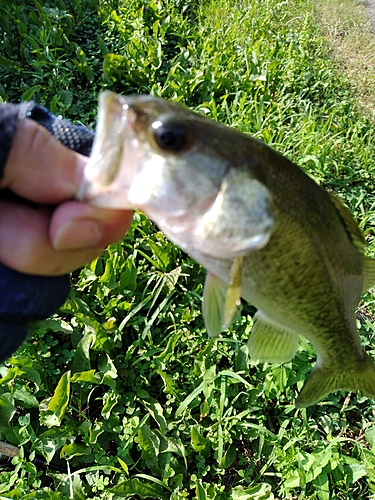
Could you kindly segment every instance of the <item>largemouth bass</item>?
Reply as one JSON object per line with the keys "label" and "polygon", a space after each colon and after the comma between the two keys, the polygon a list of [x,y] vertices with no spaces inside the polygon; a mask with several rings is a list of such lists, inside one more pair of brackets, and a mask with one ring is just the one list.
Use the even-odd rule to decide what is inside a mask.
{"label": "largemouth bass", "polygon": [[146,213],[173,242],[181,247],[208,270],[204,291],[203,314],[209,335],[217,335],[231,322],[240,296],[258,308],[249,341],[250,356],[261,361],[283,363],[291,360],[297,352],[299,335],[305,336],[317,350],[317,361],[296,401],[298,407],[310,406],[336,390],[360,391],[368,397],[375,398],[375,366],[361,345],[356,326],[355,311],[362,293],[375,283],[375,261],[364,255],[365,242],[351,214],[338,199],[327,193],[296,165],[258,140],[215,122],[174,103],[150,96],[121,96],[104,91],[99,100],[98,126],[92,154],[78,197],[88,202],[108,208],[136,208]]}

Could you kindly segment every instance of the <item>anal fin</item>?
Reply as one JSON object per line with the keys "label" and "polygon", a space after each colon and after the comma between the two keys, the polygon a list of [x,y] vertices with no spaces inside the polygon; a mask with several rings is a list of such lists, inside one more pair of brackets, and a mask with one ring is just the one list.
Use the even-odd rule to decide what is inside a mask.
{"label": "anal fin", "polygon": [[243,257],[236,257],[233,262],[230,271],[229,281],[223,313],[223,327],[225,328],[229,327],[232,322],[236,312],[240,303],[242,279],[242,273]]}
{"label": "anal fin", "polygon": [[280,326],[265,316],[262,311],[258,311],[255,316],[256,321],[251,332],[249,342],[248,342],[250,357],[258,360],[262,362],[281,363],[290,361],[294,356],[298,348],[299,336],[295,333]]}

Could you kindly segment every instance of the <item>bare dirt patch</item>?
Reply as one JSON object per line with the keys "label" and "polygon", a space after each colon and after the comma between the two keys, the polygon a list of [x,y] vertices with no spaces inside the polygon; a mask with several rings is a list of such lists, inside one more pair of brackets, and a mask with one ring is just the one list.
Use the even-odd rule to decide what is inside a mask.
{"label": "bare dirt patch", "polygon": [[364,5],[368,16],[371,22],[372,26],[372,31],[374,34],[375,30],[375,0],[369,0],[366,2],[364,2]]}
{"label": "bare dirt patch", "polygon": [[341,72],[347,79],[357,99],[359,108],[366,116],[375,122],[375,0],[369,0],[365,2],[358,2],[354,0],[314,0],[315,15],[321,25],[322,31],[328,42],[331,57],[338,65]]}

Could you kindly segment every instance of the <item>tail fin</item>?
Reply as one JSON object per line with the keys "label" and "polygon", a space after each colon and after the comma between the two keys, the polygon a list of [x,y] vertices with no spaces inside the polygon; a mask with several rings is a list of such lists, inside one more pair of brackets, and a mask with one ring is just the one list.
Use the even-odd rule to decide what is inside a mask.
{"label": "tail fin", "polygon": [[344,370],[344,364],[340,372],[324,365],[315,367],[310,374],[297,399],[295,404],[297,408],[307,407],[315,404],[332,392],[343,389],[344,390],[356,392],[358,389],[364,395],[375,400],[375,366],[370,357],[366,354],[361,366],[354,370]]}

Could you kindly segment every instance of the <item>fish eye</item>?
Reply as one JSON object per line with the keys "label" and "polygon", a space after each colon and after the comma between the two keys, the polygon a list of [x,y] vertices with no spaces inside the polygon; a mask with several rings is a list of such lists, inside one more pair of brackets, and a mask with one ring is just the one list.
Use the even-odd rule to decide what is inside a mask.
{"label": "fish eye", "polygon": [[191,143],[191,130],[186,121],[174,117],[162,116],[154,121],[151,126],[153,137],[157,145],[162,149],[167,151],[176,152],[183,150]]}

